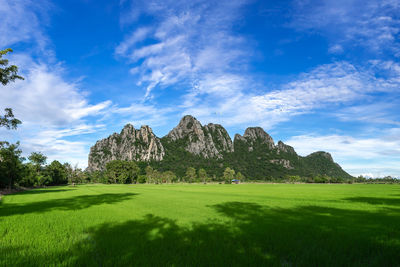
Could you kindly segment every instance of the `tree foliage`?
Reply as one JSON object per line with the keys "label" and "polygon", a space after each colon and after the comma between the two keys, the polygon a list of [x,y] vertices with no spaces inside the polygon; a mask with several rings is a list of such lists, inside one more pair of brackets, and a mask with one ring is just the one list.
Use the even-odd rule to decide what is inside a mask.
{"label": "tree foliage", "polygon": [[17,79],[19,79],[23,80],[24,78],[16,73],[18,73],[18,67],[14,65],[12,65],[8,66],[9,62],[7,59],[3,59],[2,57],[8,53],[14,51],[10,48],[6,48],[8,49],[0,50],[0,81],[3,85],[7,85],[9,82],[14,81]]}
{"label": "tree foliage", "polygon": [[23,170],[23,164],[22,166],[23,159],[21,156],[22,151],[19,148],[19,143],[9,145],[9,144],[5,142],[0,147],[0,187],[7,187],[10,189],[22,178]]}
{"label": "tree foliage", "polygon": [[198,176],[201,182],[206,183],[208,179],[208,176],[206,170],[204,168],[200,168],[198,172]]}
{"label": "tree foliage", "polygon": [[47,157],[43,154],[40,152],[32,152],[30,156],[28,158],[32,163],[39,167],[40,167],[45,164],[46,164]]}
{"label": "tree foliage", "polygon": [[235,176],[235,171],[232,169],[228,167],[224,170],[223,178],[224,176],[224,180],[226,184],[230,184]]}
{"label": "tree foliage", "polygon": [[135,162],[131,161],[113,160],[115,161],[108,162],[106,165],[106,176],[108,177],[108,181],[111,183],[119,183],[123,184],[128,183],[133,183],[137,181],[137,178],[140,172],[140,170],[138,166],[137,166]]}
{"label": "tree foliage", "polygon": [[21,124],[21,121],[15,118],[11,108],[5,108],[5,114],[4,116],[0,116],[0,127],[5,127],[8,129],[16,129],[19,124]]}
{"label": "tree foliage", "polygon": [[186,173],[185,177],[185,181],[191,183],[195,182],[197,178],[196,171],[196,169],[192,167],[188,167]]}

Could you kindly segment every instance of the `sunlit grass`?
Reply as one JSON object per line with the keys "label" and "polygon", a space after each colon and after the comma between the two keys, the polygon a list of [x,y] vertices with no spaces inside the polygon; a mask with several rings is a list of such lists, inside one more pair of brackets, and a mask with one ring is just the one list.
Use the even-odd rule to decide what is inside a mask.
{"label": "sunlit grass", "polygon": [[87,185],[72,187],[54,187],[29,191],[4,197],[0,205],[0,266],[32,265],[39,266],[72,266],[76,265],[95,266],[135,265],[140,266],[178,266],[211,265],[216,266],[239,265],[268,265],[291,266],[354,265],[363,266],[370,265],[391,266],[400,264],[400,185],[370,185],[258,184],[224,185],[183,184],[179,185]]}

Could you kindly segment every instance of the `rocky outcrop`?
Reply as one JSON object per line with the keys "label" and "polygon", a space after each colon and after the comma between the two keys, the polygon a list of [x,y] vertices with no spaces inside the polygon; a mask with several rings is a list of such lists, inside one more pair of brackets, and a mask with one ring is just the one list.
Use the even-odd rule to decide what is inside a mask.
{"label": "rocky outcrop", "polygon": [[280,165],[287,169],[293,169],[293,167],[291,165],[290,161],[286,159],[275,159],[268,161],[274,164]]}
{"label": "rocky outcrop", "polygon": [[285,144],[281,141],[279,141],[276,147],[277,148],[277,152],[278,154],[285,153],[293,154],[297,155],[297,154],[294,149],[294,148],[290,146]]}
{"label": "rocky outcrop", "polygon": [[229,153],[233,152],[233,145],[228,133],[221,125],[211,123],[202,127],[201,123],[197,119],[189,115],[184,116],[176,127],[170,131],[166,137],[167,142],[184,141],[185,150],[195,155],[200,155],[205,158],[215,158],[222,159],[224,153]]}
{"label": "rocky outcrop", "polygon": [[151,128],[146,125],[137,130],[130,124],[127,124],[123,129],[120,134],[115,133],[104,139],[97,141],[95,145],[90,150],[88,165],[88,169],[92,171],[103,170],[107,162],[114,160],[151,161],[149,160],[159,161],[163,159],[165,152],[160,140],[154,134]]}
{"label": "rocky outcrop", "polygon": [[245,130],[245,132],[243,136],[236,134],[234,139],[234,143],[241,142],[246,144],[249,152],[253,151],[255,147],[262,145],[266,145],[267,149],[271,150],[275,148],[275,145],[273,140],[271,136],[264,131],[261,127],[250,127]]}

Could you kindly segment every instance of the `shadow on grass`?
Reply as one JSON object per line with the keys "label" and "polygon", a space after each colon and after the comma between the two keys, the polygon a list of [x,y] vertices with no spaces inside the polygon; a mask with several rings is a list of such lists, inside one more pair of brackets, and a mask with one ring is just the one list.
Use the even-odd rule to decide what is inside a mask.
{"label": "shadow on grass", "polygon": [[65,253],[54,258],[43,259],[42,264],[66,264],[80,266],[279,266],[399,266],[400,260],[400,213],[371,212],[312,206],[304,206],[291,209],[271,208],[252,203],[236,202],[228,202],[210,207],[228,220],[197,224],[187,227],[180,226],[177,221],[148,214],[143,219],[117,224],[105,224],[88,230],[88,236]]}
{"label": "shadow on grass", "polygon": [[88,208],[95,205],[107,204],[111,204],[119,202],[130,199],[137,194],[131,193],[126,193],[122,194],[109,194],[87,195],[76,196],[68,198],[47,200],[45,201],[32,202],[19,204],[13,204],[3,203],[0,207],[0,217],[32,213],[41,213],[46,212],[52,210],[78,210]]}
{"label": "shadow on grass", "polygon": [[15,193],[15,194],[24,195],[40,194],[47,193],[53,193],[62,192],[73,191],[77,189],[71,189],[73,188],[67,189],[61,189],[45,188],[41,188],[39,189],[35,189],[23,191]]}
{"label": "shadow on grass", "polygon": [[343,199],[345,200],[353,202],[357,202],[370,204],[375,205],[387,205],[396,206],[400,207],[400,198],[384,198],[366,197],[354,197],[350,198]]}

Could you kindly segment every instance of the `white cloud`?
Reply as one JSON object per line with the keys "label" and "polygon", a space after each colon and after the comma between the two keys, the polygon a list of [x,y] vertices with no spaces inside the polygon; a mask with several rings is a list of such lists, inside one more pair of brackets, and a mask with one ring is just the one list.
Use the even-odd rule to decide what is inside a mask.
{"label": "white cloud", "polygon": [[[185,114],[192,114],[204,121],[217,121],[227,126],[236,125],[249,126],[249,124],[263,126],[268,130],[280,122],[286,121],[299,114],[309,113],[321,108],[336,107],[344,104],[349,105],[355,102],[369,100],[371,94],[382,93],[391,93],[392,97],[399,92],[400,84],[398,79],[400,75],[393,73],[397,65],[389,64],[390,68],[383,62],[375,63],[365,68],[358,68],[347,62],[339,62],[320,66],[307,73],[302,74],[292,81],[282,85],[278,89],[263,93],[254,93],[246,88],[252,84],[249,79],[242,76],[212,76],[208,79],[202,80],[186,97],[183,105]],[[354,116],[355,108],[340,109],[334,114],[344,120],[347,115],[353,116],[352,120],[361,120],[371,118],[370,114],[361,114]],[[389,110],[390,105],[383,105],[382,109]]]}
{"label": "white cloud", "polygon": [[[158,86],[163,87],[183,82],[190,86],[193,82],[205,80],[210,73],[221,76],[232,75],[232,71],[242,68],[240,66],[250,54],[245,48],[245,43],[243,39],[233,34],[231,28],[236,19],[240,16],[240,9],[245,5],[246,1],[233,0],[235,1],[220,1],[213,3],[209,3],[202,1],[155,1],[135,3],[133,11],[125,16],[135,19],[141,14],[153,16],[154,30],[146,30],[146,35],[142,34],[142,27],[135,31],[122,42],[116,49],[117,54],[127,57],[135,65],[131,72],[141,77],[137,80],[139,85],[145,85],[146,89],[145,97],[150,99],[152,90]],[[138,45],[137,36],[147,38],[147,42]]]}
{"label": "white cloud", "polygon": [[20,42],[26,42],[33,43],[43,51],[48,42],[48,39],[43,31],[43,25],[48,19],[47,12],[52,6],[52,4],[46,0],[40,0],[36,1],[28,0],[15,0],[11,1],[5,0],[0,0],[0,16],[1,20],[0,31],[0,47],[9,47]]}
{"label": "white cloud", "polygon": [[71,83],[64,80],[62,76],[63,70],[58,67],[52,68],[43,63],[38,64],[25,55],[16,55],[13,62],[19,66],[25,79],[24,81],[17,81],[2,88],[0,92],[0,104],[1,110],[9,106],[13,109],[15,116],[24,123],[17,130],[6,134],[8,140],[20,140],[25,155],[35,151],[40,151],[48,155],[50,160],[56,159],[78,163],[82,166],[86,166],[87,151],[87,142],[67,140],[65,139],[95,132],[98,128],[104,128],[104,125],[94,124],[88,124],[86,117],[100,115],[110,107],[111,101],[106,101],[93,105],[88,102],[84,92],[79,89],[78,84]]}
{"label": "white cloud", "polygon": [[294,2],[293,20],[291,26],[297,29],[320,33],[330,38],[333,43],[329,52],[338,51],[337,48],[345,44],[350,48],[355,45],[365,47],[373,51],[380,53],[385,50],[396,54],[400,57],[400,45],[398,41],[398,35],[400,31],[400,20],[398,16],[400,12],[400,2],[397,0],[340,0],[306,1],[300,0]]}
{"label": "white cloud", "polygon": [[13,62],[19,66],[25,79],[24,81],[19,81],[12,83],[5,87],[0,91],[0,107],[6,107],[11,104],[15,111],[15,115],[19,117],[28,124],[30,123],[47,125],[49,127],[65,125],[70,123],[81,122],[80,120],[89,115],[97,115],[110,105],[110,100],[94,105],[89,104],[83,92],[79,89],[77,84],[66,82],[62,76],[62,70],[57,67],[54,69],[45,64],[38,64],[32,61],[27,64],[21,63],[17,60]]}
{"label": "white cloud", "polygon": [[329,47],[328,52],[334,54],[339,54],[343,53],[344,50],[342,45],[336,44],[334,45]]}

